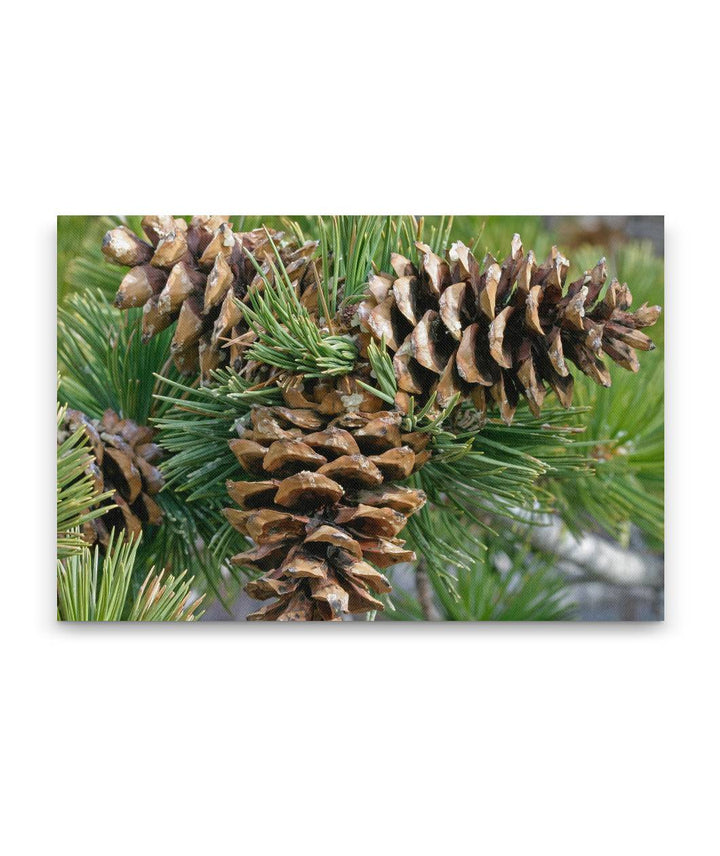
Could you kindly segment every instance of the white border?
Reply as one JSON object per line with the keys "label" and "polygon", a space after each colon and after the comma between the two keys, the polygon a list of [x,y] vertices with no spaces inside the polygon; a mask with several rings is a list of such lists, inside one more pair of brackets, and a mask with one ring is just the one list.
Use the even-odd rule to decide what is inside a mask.
{"label": "white border", "polygon": [[[628,2],[531,4],[391,3],[158,4],[126,2],[13,6],[6,14],[7,38],[0,60],[4,89],[3,221],[4,509],[4,771],[7,852],[68,854],[311,853],[706,853],[717,847],[713,795],[717,764],[717,430],[715,425],[717,184],[715,27],[693,0],[674,11]],[[260,212],[665,213],[667,232],[668,461],[667,622],[657,626],[423,626],[104,628],[58,628],[53,621],[52,522],[54,343],[54,214],[157,209]]]}

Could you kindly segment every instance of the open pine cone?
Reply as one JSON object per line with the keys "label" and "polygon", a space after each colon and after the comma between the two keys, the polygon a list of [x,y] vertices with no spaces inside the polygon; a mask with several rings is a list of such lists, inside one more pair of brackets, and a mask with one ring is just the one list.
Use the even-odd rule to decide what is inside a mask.
{"label": "open pine cone", "polygon": [[[613,280],[600,298],[607,276],[605,259],[568,286],[564,285],[570,264],[555,247],[541,266],[531,252],[525,255],[518,234],[503,264],[487,256],[482,269],[466,245],[454,243],[445,260],[419,242],[420,264],[394,253],[391,262],[395,274],[372,274],[366,298],[355,307],[343,307],[334,322],[346,334],[359,322],[359,359],[349,377],[296,380],[282,386],[287,407],[255,407],[250,424],[230,446],[251,481],[228,481],[228,492],[241,508],[224,510],[232,526],[255,542],[256,547],[232,558],[233,563],[258,569],[263,575],[246,586],[251,596],[273,602],[248,617],[263,620],[340,620],[344,613],[360,613],[383,608],[372,593],[389,592],[389,582],[377,569],[415,558],[398,537],[410,515],[426,501],[422,492],[400,484],[429,460],[428,433],[403,433],[402,418],[413,395],[423,404],[435,393],[438,407],[444,407],[457,393],[473,401],[482,421],[489,402],[497,405],[505,422],[511,423],[521,394],[538,416],[549,387],[566,408],[571,405],[573,386],[568,361],[606,387],[611,378],[600,357],[603,353],[631,372],[639,369],[635,349],[650,350],[654,345],[640,329],[655,323],[661,309],[644,305],[631,314],[629,288]],[[366,350],[373,337],[384,341],[393,353],[393,369],[399,390],[393,411],[357,383],[373,384]]]}
{"label": "open pine cone", "polygon": [[115,305],[121,309],[143,306],[142,330],[145,341],[177,321],[171,349],[175,365],[184,373],[195,372],[199,367],[204,380],[217,366],[229,362],[240,370],[243,352],[255,338],[244,323],[242,313],[235,301],[245,299],[249,288],[262,282],[248,254],[252,254],[270,281],[273,277],[269,261],[275,261],[274,243],[291,280],[302,294],[309,289],[306,300],[312,300],[315,283],[305,279],[309,260],[317,245],[311,241],[300,247],[294,242],[283,241],[283,233],[263,229],[234,233],[231,222],[225,216],[194,216],[189,225],[185,220],[168,216],[145,216],[141,223],[149,244],[123,225],[106,232],[101,250],[110,262],[131,268],[122,281],[115,298]]}
{"label": "open pine cone", "polygon": [[[341,620],[343,614],[382,610],[384,605],[369,592],[390,592],[388,580],[377,569],[416,558],[398,537],[410,514],[422,507],[426,499],[422,491],[395,484],[409,477],[429,459],[427,434],[401,432],[401,414],[377,409],[380,400],[360,392],[347,377],[331,387],[325,379],[307,384],[304,393],[296,386],[284,389],[287,406],[253,408],[250,428],[229,444],[250,481],[228,481],[228,492],[242,509],[225,508],[226,517],[237,530],[253,539],[255,548],[232,557],[232,563],[260,570],[264,575],[247,585],[248,595],[274,601],[248,617],[253,620]],[[350,410],[344,405],[374,408],[370,410]]]}
{"label": "open pine cone", "polygon": [[438,405],[443,406],[458,392],[471,399],[483,415],[490,397],[507,423],[511,422],[521,395],[526,398],[533,414],[539,415],[549,385],[563,406],[569,407],[574,393],[568,361],[601,385],[610,386],[610,375],[600,356],[604,354],[630,372],[639,370],[635,349],[650,350],[655,345],[640,329],[656,323],[661,307],[643,305],[633,313],[628,312],[632,299],[629,287],[614,280],[599,299],[608,274],[604,259],[565,289],[569,262],[554,246],[546,262],[538,266],[533,252],[524,253],[520,236],[515,234],[509,256],[500,264],[489,254],[481,267],[467,246],[457,241],[443,258],[418,241],[419,265],[399,254],[392,255],[393,274],[381,273],[370,276],[367,299],[357,306],[361,327],[394,352],[393,366],[401,396],[416,395],[422,401],[436,391]]}
{"label": "open pine cone", "polygon": [[153,429],[138,425],[130,419],[121,419],[113,410],[106,410],[101,420],[92,420],[80,411],[70,409],[66,411],[65,423],[60,441],[68,434],[83,429],[88,436],[94,460],[88,470],[94,479],[97,494],[113,490],[110,502],[117,506],[84,525],[83,535],[89,543],[99,542],[103,548],[107,546],[112,528],[123,530],[131,537],[139,535],[144,523],[159,524],[162,520],[162,510],[153,498],[164,484],[162,473],[153,465],[162,455],[160,447],[152,441],[155,433]]}

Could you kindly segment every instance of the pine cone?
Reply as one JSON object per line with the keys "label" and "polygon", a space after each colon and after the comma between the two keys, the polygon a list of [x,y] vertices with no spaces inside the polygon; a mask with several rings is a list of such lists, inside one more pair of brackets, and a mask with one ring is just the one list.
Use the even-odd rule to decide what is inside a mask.
{"label": "pine cone", "polygon": [[486,391],[509,425],[522,394],[534,415],[539,415],[549,385],[565,408],[571,406],[574,384],[567,363],[571,362],[600,385],[610,386],[610,375],[600,356],[604,354],[631,372],[640,368],[634,349],[649,350],[655,346],[641,330],[656,322],[661,307],[643,305],[633,313],[628,312],[632,298],[627,285],[613,281],[599,300],[607,275],[605,259],[565,289],[569,262],[554,246],[547,260],[539,266],[532,251],[525,256],[519,234],[514,236],[509,256],[501,264],[488,254],[482,269],[468,248],[460,242],[453,244],[444,259],[432,252],[428,245],[418,242],[419,265],[396,253],[390,259],[395,274],[380,273],[369,277],[369,297],[357,306],[361,327],[394,351],[393,366],[401,395],[413,394],[422,401],[435,391],[442,408],[456,392],[471,398],[483,416],[487,405]]}
{"label": "pine cone", "polygon": [[262,286],[262,281],[246,252],[251,253],[271,281],[272,273],[269,261],[276,261],[271,241],[275,244],[292,282],[297,283],[301,298],[309,305],[315,300],[315,282],[305,281],[309,260],[317,246],[317,242],[308,242],[299,248],[296,243],[283,241],[283,233],[265,229],[235,233],[228,218],[221,216],[195,216],[188,227],[186,220],[165,216],[145,216],[141,223],[149,244],[123,225],[106,232],[101,250],[110,262],[131,268],[122,281],[114,301],[119,309],[144,306],[142,325],[144,342],[177,321],[171,349],[176,368],[185,373],[195,372],[199,367],[205,381],[212,370],[229,361],[237,370],[241,370],[244,352],[254,340],[234,299],[244,300],[250,287]]}
{"label": "pine cone", "polygon": [[92,420],[80,411],[67,409],[64,435],[83,429],[88,436],[94,459],[87,470],[94,477],[97,494],[113,490],[111,501],[116,507],[85,525],[83,535],[91,543],[99,542],[103,548],[107,546],[112,528],[123,529],[131,538],[140,534],[143,523],[158,524],[162,521],[162,510],[152,497],[159,492],[164,482],[163,476],[154,464],[161,456],[161,448],[153,442],[154,430],[137,424],[129,419],[121,419],[113,410],[106,410],[101,420]]}
{"label": "pine cone", "polygon": [[[422,491],[395,484],[409,477],[429,459],[427,434],[402,434],[399,413],[377,410],[378,399],[366,394],[348,378],[338,381],[335,390],[325,378],[308,385],[308,397],[295,386],[284,389],[287,406],[253,408],[250,429],[229,444],[242,467],[256,480],[228,482],[228,492],[241,509],[225,508],[226,517],[236,529],[254,540],[256,547],[231,558],[234,564],[259,569],[264,575],[245,587],[251,597],[276,600],[248,617],[252,620],[341,620],[343,613],[360,613],[384,608],[370,592],[390,592],[388,580],[378,569],[416,558],[398,537],[410,514],[422,507],[426,499]],[[352,406],[374,408],[352,410]]]}

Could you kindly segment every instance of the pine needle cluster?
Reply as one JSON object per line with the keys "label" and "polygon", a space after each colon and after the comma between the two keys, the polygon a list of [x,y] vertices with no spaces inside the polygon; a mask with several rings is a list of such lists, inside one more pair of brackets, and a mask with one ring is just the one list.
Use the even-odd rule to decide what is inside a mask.
{"label": "pine needle cluster", "polygon": [[[464,241],[472,253],[500,255],[512,232],[520,228],[540,252],[549,251],[551,240],[537,219],[420,218],[367,216],[235,221],[238,229],[282,228],[301,243],[317,240],[317,250],[304,276],[316,295],[316,305],[301,297],[272,236],[265,261],[248,255],[258,275],[253,286],[234,300],[251,334],[242,357],[247,365],[265,367],[260,374],[230,366],[210,372],[204,380],[180,374],[171,359],[172,326],[142,343],[142,309],[118,313],[109,303],[123,273],[105,263],[95,241],[99,229],[119,222],[106,219],[85,224],[87,237],[63,274],[58,320],[59,402],[99,420],[107,410],[155,430],[165,485],[157,496],[164,522],[144,528],[142,538],[130,542],[117,533],[107,554],[87,548],[79,531],[112,497],[96,495],[86,469],[91,450],[83,433],[73,434],[58,446],[58,612],[66,620],[195,620],[200,598],[218,599],[229,608],[248,576],[258,577],[257,570],[228,563],[229,556],[252,548],[253,538],[227,520],[227,482],[257,477],[240,471],[230,441],[258,434],[258,419],[279,419],[278,434],[299,442],[287,397],[308,403],[292,406],[331,408],[336,400],[350,402],[350,417],[360,401],[373,401],[398,417],[402,436],[412,437],[423,464],[396,484],[424,494],[428,502],[408,518],[402,537],[421,560],[442,616],[453,620],[549,620],[569,617],[570,608],[562,580],[553,572],[550,558],[534,555],[522,540],[509,535],[513,520],[555,512],[575,531],[598,528],[626,540],[632,522],[657,547],[662,544],[663,402],[661,348],[652,355],[637,377],[611,368],[613,389],[607,393],[578,376],[573,409],[547,406],[539,417],[520,404],[510,426],[491,411],[479,419],[474,406],[458,392],[439,402],[437,389],[422,397],[402,396],[392,353],[383,337],[362,339],[355,312],[367,295],[368,279],[389,270],[394,253],[414,258],[418,242],[442,254],[454,241]],[[662,265],[646,246],[622,247],[613,262],[641,300],[662,302]],[[396,618],[419,618],[420,602],[407,593],[381,593],[380,600]],[[577,254],[581,271],[602,253],[582,246]],[[496,568],[498,554],[509,557],[511,571],[501,575]],[[137,217],[124,223],[140,235]]]}

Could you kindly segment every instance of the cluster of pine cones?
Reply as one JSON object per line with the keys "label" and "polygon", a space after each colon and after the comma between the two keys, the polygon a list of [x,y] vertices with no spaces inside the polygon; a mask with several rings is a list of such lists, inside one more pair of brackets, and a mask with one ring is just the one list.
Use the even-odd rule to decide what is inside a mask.
{"label": "cluster of pine cones", "polygon": [[[228,494],[239,507],[225,509],[229,522],[255,545],[231,560],[262,574],[246,586],[250,596],[271,602],[249,617],[262,620],[341,620],[343,615],[383,609],[375,595],[391,589],[380,569],[416,558],[399,537],[410,515],[425,503],[424,493],[403,483],[431,458],[427,434],[402,430],[411,399],[443,408],[456,395],[473,403],[481,424],[491,407],[510,425],[521,397],[537,416],[549,391],[567,408],[574,392],[570,363],[601,385],[611,385],[603,355],[634,373],[639,367],[636,351],[654,347],[642,329],[655,323],[661,308],[644,305],[632,313],[629,286],[608,279],[605,259],[566,286],[569,262],[556,248],[540,263],[516,235],[503,262],[487,255],[481,265],[463,243],[454,243],[443,257],[425,243],[417,243],[417,261],[393,253],[390,272],[371,273],[363,301],[341,308],[333,327],[354,337],[360,357],[348,377],[311,379],[266,372],[283,390],[285,406],[253,408],[249,422],[229,444],[239,463],[239,479],[227,482]],[[318,264],[313,242],[299,246],[273,231],[234,232],[227,217],[195,217],[190,221],[153,215],[142,220],[146,242],[122,225],[106,234],[102,249],[109,262],[129,267],[114,302],[121,310],[143,305],[143,334],[146,339],[176,322],[171,349],[177,368],[207,380],[212,369],[226,363],[251,378],[261,369],[244,358],[256,335],[244,319],[242,306],[252,288],[262,287],[256,264],[270,280],[277,252],[302,303],[317,317]],[[107,413],[101,425],[92,426],[84,419],[105,484],[112,485],[125,527],[135,533],[143,521],[159,522],[153,495],[163,485],[147,430]],[[392,410],[357,382],[371,380],[366,350],[372,341],[384,342],[390,352],[398,390]]]}

